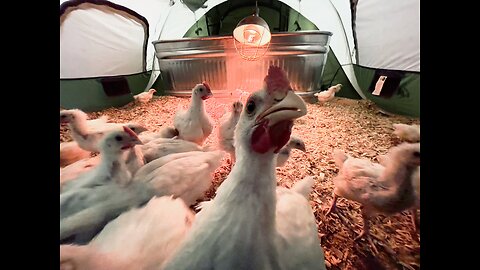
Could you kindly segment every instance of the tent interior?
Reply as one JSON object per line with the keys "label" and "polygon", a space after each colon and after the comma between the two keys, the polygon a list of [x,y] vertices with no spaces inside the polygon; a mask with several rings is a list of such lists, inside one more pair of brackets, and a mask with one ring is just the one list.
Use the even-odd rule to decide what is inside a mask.
{"label": "tent interior", "polygon": [[[114,106],[121,106],[131,101],[134,95],[153,85],[160,96],[167,87],[158,66],[152,41],[230,35],[238,22],[251,13],[257,2],[261,17],[266,21],[272,33],[318,30],[333,32],[324,68],[319,69],[321,85],[308,91],[320,91],[338,83],[343,84],[343,90],[337,96],[355,99],[369,99],[386,112],[416,117],[420,114],[419,3],[411,0],[385,6],[375,5],[376,1],[279,1],[242,1],[238,0],[220,1],[145,1],[131,3],[127,1],[61,1],[61,57],[60,86],[61,106],[65,108],[78,108],[92,111]],[[372,94],[379,77],[387,74],[389,78],[384,85],[386,90],[379,94]],[[124,85],[115,91],[109,91],[109,83],[113,80],[114,85]],[[402,20],[407,15],[409,20]]]}
{"label": "tent interior", "polygon": [[[348,157],[362,159],[358,164],[368,162],[376,182],[388,177],[385,169],[393,163],[384,162],[391,150],[401,145],[419,145],[420,104],[420,0],[388,1],[370,0],[72,0],[60,0],[60,107],[62,124],[62,112],[81,110],[89,120],[99,119],[93,130],[102,138],[113,129],[113,123],[123,125],[139,124],[151,135],[171,130],[173,139],[185,140],[175,121],[182,108],[192,107],[196,87],[203,84],[214,97],[200,101],[213,126],[207,136],[187,150],[166,150],[158,159],[181,152],[195,151],[210,152],[221,147],[221,125],[227,115],[232,116],[237,105],[231,105],[236,101],[242,102],[241,110],[246,111],[249,94],[262,88],[270,66],[279,66],[285,73],[292,89],[305,103],[307,114],[294,122],[290,139],[301,138],[300,146],[288,148],[287,163],[274,169],[278,186],[289,188],[305,177],[313,176],[315,182],[307,197],[325,262],[319,269],[420,269],[419,184],[419,166],[408,171],[410,187],[404,194],[410,195],[409,208],[390,213],[379,211],[367,221],[361,212],[368,204],[345,198],[334,192],[342,167],[335,155],[335,150],[341,149]],[[95,170],[102,152],[84,148],[72,124],[60,126],[61,188],[87,170]],[[235,153],[231,155],[225,154],[208,174],[209,186],[195,204],[188,205],[197,215],[199,202],[215,198],[218,190],[239,160]],[[244,39],[242,44],[234,34],[244,19],[258,17],[268,25],[266,44],[251,46],[246,44],[257,37],[243,31]],[[66,144],[74,142],[79,150],[68,164],[61,164]],[[355,240],[365,222],[370,222],[370,236]],[[379,189],[399,190],[398,181],[393,181],[389,185],[371,184]],[[66,238],[61,240],[61,244],[88,244],[84,240],[77,242]],[[148,96],[150,88],[157,90],[145,102],[140,100],[140,94]],[[146,147],[152,143],[133,147],[145,155]],[[139,171],[154,161],[143,158]],[[105,221],[100,229],[88,235],[89,241],[107,225]],[[328,208],[339,197],[336,210],[331,213]],[[120,212],[111,216],[111,222],[124,213]],[[135,179],[135,173],[129,172],[130,179]],[[266,32],[261,32],[261,43]],[[75,222],[84,222],[78,217]],[[135,207],[149,207],[142,204]]]}

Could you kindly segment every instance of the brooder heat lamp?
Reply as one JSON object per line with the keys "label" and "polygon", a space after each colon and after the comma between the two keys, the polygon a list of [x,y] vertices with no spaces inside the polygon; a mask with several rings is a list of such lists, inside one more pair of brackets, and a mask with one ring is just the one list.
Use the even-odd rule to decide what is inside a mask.
{"label": "brooder heat lamp", "polygon": [[268,25],[259,15],[259,9],[256,1],[255,13],[253,15],[246,17],[239,22],[233,32],[235,48],[237,52],[243,59],[247,60],[254,61],[262,57],[267,52],[271,38],[270,30]]}

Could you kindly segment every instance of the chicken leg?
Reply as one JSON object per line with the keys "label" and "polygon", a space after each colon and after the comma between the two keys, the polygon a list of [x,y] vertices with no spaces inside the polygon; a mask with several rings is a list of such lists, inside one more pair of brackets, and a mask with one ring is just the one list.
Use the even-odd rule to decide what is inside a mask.
{"label": "chicken leg", "polygon": [[333,200],[329,209],[325,215],[326,215],[326,216],[330,214],[331,212],[336,210],[336,202],[338,198],[338,197],[333,191]]}
{"label": "chicken leg", "polygon": [[361,210],[363,222],[363,228],[361,232],[354,240],[354,242],[355,242],[363,238],[366,238],[368,241],[371,247],[374,254],[378,254],[379,253],[374,242],[372,238],[375,236],[370,235],[369,230],[369,218],[370,216],[367,211],[363,206]]}
{"label": "chicken leg", "polygon": [[363,223],[363,227],[362,232],[353,240],[356,241],[364,237],[369,237],[369,218],[368,214],[367,214],[365,209],[362,207],[361,213],[362,215]]}

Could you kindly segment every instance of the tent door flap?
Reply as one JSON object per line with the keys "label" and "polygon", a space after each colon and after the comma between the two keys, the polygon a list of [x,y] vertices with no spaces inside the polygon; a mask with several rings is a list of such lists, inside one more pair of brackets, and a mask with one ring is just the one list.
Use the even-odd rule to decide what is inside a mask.
{"label": "tent door flap", "polygon": [[122,76],[117,76],[119,77],[115,77],[103,78],[99,80],[101,81],[105,94],[109,97],[120,96],[122,95],[131,94],[131,91],[129,87],[128,82],[126,78]]}
{"label": "tent door flap", "polygon": [[375,74],[372,80],[369,88],[372,94],[372,95],[379,96],[385,98],[390,98],[398,91],[400,83],[404,76],[404,72],[399,71],[385,70],[376,70]]}

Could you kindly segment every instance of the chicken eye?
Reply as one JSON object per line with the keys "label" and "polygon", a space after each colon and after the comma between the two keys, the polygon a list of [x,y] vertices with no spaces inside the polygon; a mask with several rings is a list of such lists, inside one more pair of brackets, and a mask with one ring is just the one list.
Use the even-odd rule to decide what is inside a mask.
{"label": "chicken eye", "polygon": [[119,135],[117,135],[116,137],[115,135],[115,140],[118,141],[122,141],[123,138]]}
{"label": "chicken eye", "polygon": [[202,92],[203,92],[203,88],[200,88],[199,91]]}
{"label": "chicken eye", "polygon": [[133,131],[135,131],[137,129],[134,127],[129,128]]}
{"label": "chicken eye", "polygon": [[256,107],[255,102],[252,100],[251,100],[247,102],[246,109],[249,114],[253,113]]}

